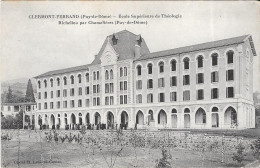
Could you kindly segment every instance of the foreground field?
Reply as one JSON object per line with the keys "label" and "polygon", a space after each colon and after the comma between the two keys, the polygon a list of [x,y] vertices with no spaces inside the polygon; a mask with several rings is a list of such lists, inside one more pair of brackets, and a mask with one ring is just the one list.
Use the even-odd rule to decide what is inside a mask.
{"label": "foreground field", "polygon": [[[114,149],[112,151],[107,149],[102,149],[102,153],[98,148],[95,149],[93,155],[93,149],[84,147],[79,144],[51,144],[46,142],[42,143],[21,142],[20,153],[20,167],[59,167],[108,167],[105,158],[110,162],[111,160],[111,154],[114,162],[118,150]],[[231,155],[225,155],[225,163],[221,163],[220,154],[212,153],[208,152],[203,155],[201,152],[185,150],[174,150],[169,149],[172,156],[171,167],[178,167],[228,167],[239,166],[232,160]],[[160,149],[153,149],[137,148],[136,153],[137,157],[135,157],[135,149],[127,147],[122,150],[122,153],[117,158],[113,167],[155,167],[155,159],[162,158]],[[18,167],[18,142],[12,141],[2,141],[2,167]],[[245,160],[244,165],[254,161],[253,157],[249,155]],[[104,158],[102,155],[103,152]]]}
{"label": "foreground field", "polygon": [[[84,140],[80,142],[64,140],[64,142],[51,140],[48,142],[47,137],[51,131],[40,131],[36,132],[32,131],[23,131],[19,132],[16,130],[10,131],[5,129],[2,133],[12,135],[10,140],[2,140],[1,157],[1,167],[27,167],[31,168],[38,167],[86,167],[94,167],[98,168],[102,167],[115,168],[142,167],[155,167],[157,160],[162,158],[162,146],[157,146],[147,145],[144,147],[133,146],[130,144],[124,146],[116,144],[110,145],[106,145],[101,143],[101,137],[111,135],[111,133],[106,131],[101,131],[87,132],[86,137],[84,138],[91,137],[96,143],[86,143]],[[171,156],[169,160],[171,167],[239,167],[249,165],[249,167],[258,167],[259,163],[254,163],[255,159],[249,150],[244,151],[246,155],[241,164],[239,164],[232,159],[233,154],[236,149],[231,145],[238,142],[239,138],[228,138],[226,144],[230,143],[229,148],[225,147],[226,149],[223,153],[219,149],[209,151],[209,147],[205,148],[200,144],[209,143],[208,141],[199,143],[195,141],[195,137],[200,136],[189,134],[184,142],[181,137],[177,138],[180,133],[175,133],[173,139],[167,139],[175,142],[171,146],[167,145],[164,147]],[[142,132],[124,132],[121,138],[131,137],[136,136],[140,138]],[[59,136],[73,134],[77,134],[80,132],[72,131],[58,131]],[[133,142],[143,141],[143,139],[137,139]],[[161,132],[152,132],[157,135]],[[187,139],[193,137],[192,141]],[[199,142],[204,139],[197,139]],[[235,149],[231,151],[232,147]]]}

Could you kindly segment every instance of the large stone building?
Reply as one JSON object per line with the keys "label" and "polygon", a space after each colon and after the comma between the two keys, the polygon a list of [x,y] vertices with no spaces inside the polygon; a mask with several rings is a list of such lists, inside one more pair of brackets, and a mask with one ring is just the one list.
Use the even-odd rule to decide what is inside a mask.
{"label": "large stone building", "polygon": [[106,124],[106,129],[118,125],[125,125],[129,128],[174,128],[178,129],[187,128],[208,129],[251,128],[255,127],[255,112],[253,104],[253,58],[256,54],[252,37],[248,35],[190,46],[151,53],[141,35],[137,35],[125,30],[108,36],[91,64],[47,72],[36,77],[38,98],[37,103],[38,109],[35,115],[36,120],[36,128],[43,124],[50,125],[60,125],[60,128],[65,128],[65,125],[83,124],[92,125]]}

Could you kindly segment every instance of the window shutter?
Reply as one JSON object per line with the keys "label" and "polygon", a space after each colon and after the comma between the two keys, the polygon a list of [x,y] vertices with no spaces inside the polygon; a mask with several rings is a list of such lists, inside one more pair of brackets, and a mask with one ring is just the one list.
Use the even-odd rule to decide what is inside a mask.
{"label": "window shutter", "polygon": [[166,86],[165,85],[164,78],[162,78],[162,87]]}
{"label": "window shutter", "polygon": [[228,81],[228,71],[226,71],[226,81]]}

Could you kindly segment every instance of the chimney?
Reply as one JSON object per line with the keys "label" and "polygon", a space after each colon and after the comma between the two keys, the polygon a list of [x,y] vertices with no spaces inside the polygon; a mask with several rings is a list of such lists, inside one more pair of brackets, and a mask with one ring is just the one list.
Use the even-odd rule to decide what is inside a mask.
{"label": "chimney", "polygon": [[135,51],[134,55],[135,53],[135,58],[139,58],[141,55],[141,47],[140,46],[136,44],[135,47]]}

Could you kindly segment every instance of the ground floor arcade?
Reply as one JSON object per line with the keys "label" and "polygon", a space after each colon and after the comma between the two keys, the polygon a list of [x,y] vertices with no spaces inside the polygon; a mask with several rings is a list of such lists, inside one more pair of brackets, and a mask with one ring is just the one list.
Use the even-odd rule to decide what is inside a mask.
{"label": "ground floor arcade", "polygon": [[35,125],[37,129],[44,125],[47,128],[52,129],[56,128],[61,129],[75,129],[83,125],[88,126],[92,129],[106,129],[129,128],[143,129],[147,128],[164,129],[183,129],[187,128],[202,129],[214,129],[218,128],[223,129],[234,129],[255,128],[255,120],[254,109],[252,105],[239,103],[241,104],[198,105],[171,107],[173,106],[163,107],[158,106],[152,107],[119,108],[83,110],[76,110],[57,112],[49,112],[41,113],[39,112],[35,114]]}

